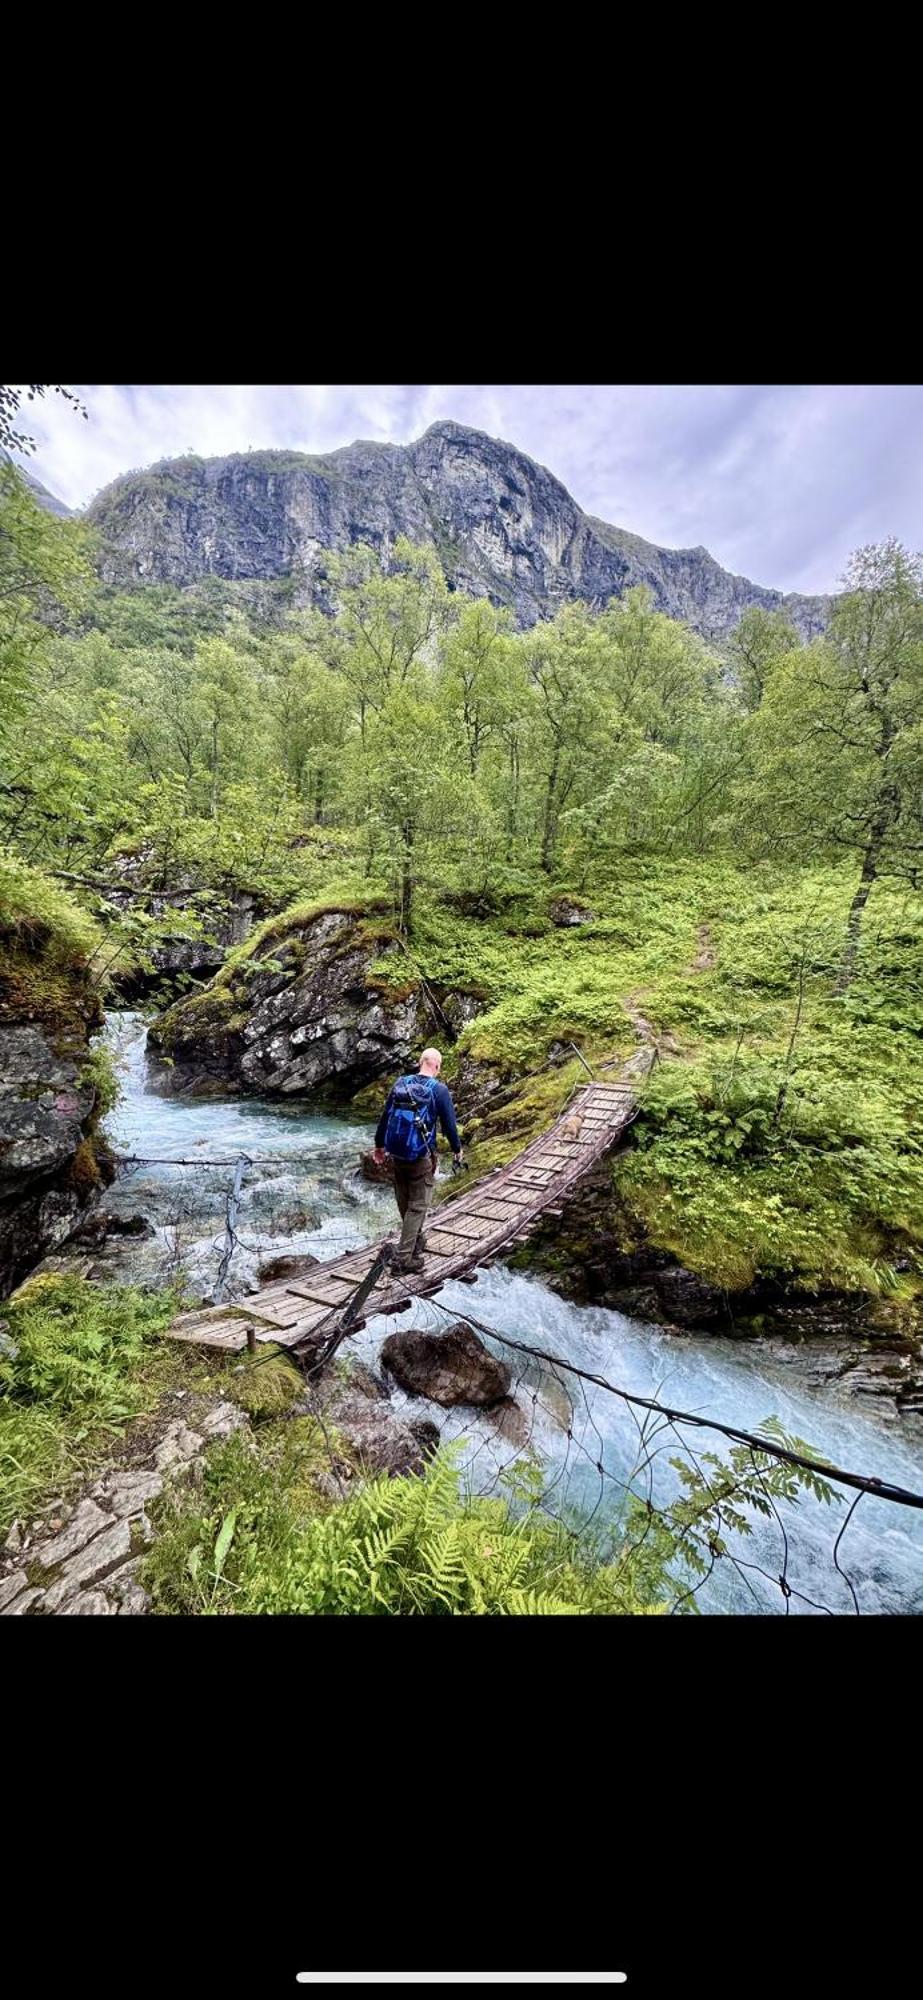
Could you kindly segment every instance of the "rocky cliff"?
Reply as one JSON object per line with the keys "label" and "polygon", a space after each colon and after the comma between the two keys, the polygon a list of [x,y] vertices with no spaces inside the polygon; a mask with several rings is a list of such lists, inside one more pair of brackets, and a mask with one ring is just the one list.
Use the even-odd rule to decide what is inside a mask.
{"label": "rocky cliff", "polygon": [[83,918],[44,883],[46,902],[40,913],[23,907],[36,898],[29,882],[37,873],[0,865],[0,1298],[4,1298],[41,1256],[67,1239],[102,1181],[112,1176],[94,1133],[100,1110],[100,1077],[90,1051],[90,1038],[102,1021],[101,1003],[87,963],[91,942],[84,942]]}
{"label": "rocky cliff", "polygon": [[287,916],[255,936],[252,953],[231,961],[205,991],[168,1009],[149,1031],[149,1050],[170,1063],[159,1079],[164,1087],[196,1093],[230,1086],[265,1097],[323,1092],[342,1100],[355,1096],[366,1085],[416,1063],[422,1043],[436,1037],[444,1046],[479,1009],[472,996],[424,987],[409,970],[405,954],[374,914],[340,907]]}
{"label": "rocky cliff", "polygon": [[586,515],[554,475],[511,445],[455,423],[439,422],[406,447],[360,441],[323,457],[273,450],[207,460],[191,455],[123,476],[97,496],[87,513],[102,537],[101,572],[105,581],[122,587],[163,582],[185,587],[211,574],[229,580],[293,578],[295,603],[325,603],[322,552],[364,541],[387,557],[398,535],[435,546],[451,585],[509,607],[524,628],[578,598],[600,607],[638,583],[647,584],[657,607],[715,641],[727,636],[748,606],[785,610],[806,637],[823,629],[830,600],[782,594],[725,572],[704,548],[668,550]]}

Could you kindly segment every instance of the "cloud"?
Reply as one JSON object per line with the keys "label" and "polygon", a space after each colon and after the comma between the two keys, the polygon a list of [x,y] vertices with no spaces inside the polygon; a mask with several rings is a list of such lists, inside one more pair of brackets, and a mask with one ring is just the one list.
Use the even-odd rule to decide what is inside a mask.
{"label": "cloud", "polygon": [[893,534],[916,548],[923,511],[923,387],[893,385],[325,385],[73,385],[90,412],[87,424],[57,397],[25,406],[39,449],[27,462],[46,487],[78,508],[119,473],[191,450],[209,457],[258,447],[327,452],[360,438],[406,444],[434,422],[447,417],[513,443],[559,478],[586,511],[669,547],[705,545],[724,567],[773,587],[813,592],[835,589],[854,547]]}

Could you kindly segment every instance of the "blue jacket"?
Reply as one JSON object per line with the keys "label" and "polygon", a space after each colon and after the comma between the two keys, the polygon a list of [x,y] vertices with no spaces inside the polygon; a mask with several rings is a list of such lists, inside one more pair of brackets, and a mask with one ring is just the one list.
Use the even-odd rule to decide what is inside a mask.
{"label": "blue jacket", "polygon": [[[456,1123],[453,1104],[447,1086],[437,1079],[429,1078],[431,1085],[437,1120],[455,1155],[462,1150]],[[392,1101],[393,1091],[387,1098],[375,1135],[375,1144],[378,1149],[384,1146],[384,1136],[388,1114]]]}

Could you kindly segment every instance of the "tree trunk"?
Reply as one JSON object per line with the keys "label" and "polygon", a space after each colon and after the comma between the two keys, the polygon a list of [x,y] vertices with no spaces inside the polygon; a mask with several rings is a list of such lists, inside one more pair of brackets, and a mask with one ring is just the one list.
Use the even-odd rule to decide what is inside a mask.
{"label": "tree trunk", "polygon": [[402,825],[402,843],[399,928],[403,935],[409,935],[411,923],[414,885],[414,822],[408,821]]}
{"label": "tree trunk", "polygon": [[846,942],[834,990],[836,994],[841,995],[846,992],[855,974],[862,917],[872,887],[877,875],[877,861],[881,845],[881,833],[876,829],[873,833],[865,852],[860,880],[851,905],[846,930]]}
{"label": "tree trunk", "polygon": [[545,808],[543,837],[541,856],[541,866],[544,872],[550,873],[553,864],[556,832],[556,820],[555,811],[559,770],[560,752],[556,746],[548,784]]}
{"label": "tree trunk", "polygon": [[218,737],[219,725],[217,717],[212,720],[212,772],[211,795],[211,816],[214,820],[217,816],[218,778]]}

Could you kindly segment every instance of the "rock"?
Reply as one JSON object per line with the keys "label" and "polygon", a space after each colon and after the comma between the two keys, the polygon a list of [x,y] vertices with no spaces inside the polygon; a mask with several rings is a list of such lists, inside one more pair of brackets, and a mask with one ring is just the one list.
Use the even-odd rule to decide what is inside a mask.
{"label": "rock", "polygon": [[407,1427],[419,1443],[425,1459],[429,1459],[439,1447],[441,1436],[438,1426],[430,1420],[421,1419],[412,1421]]}
{"label": "rock", "polygon": [[414,1427],[401,1421],[385,1406],[358,1395],[340,1397],[331,1412],[337,1433],[351,1448],[364,1471],[374,1474],[387,1473],[391,1478],[421,1472],[432,1449],[431,1432],[439,1435],[434,1426],[425,1426],[423,1435]]}
{"label": "rock", "polygon": [[3,1610],[2,1615],[23,1615],[32,1611],[33,1607],[43,1601],[44,1593],[39,1587],[29,1587]]}
{"label": "rock", "polygon": [[8,1329],[8,1322],[3,1322],[0,1326],[0,1355],[10,1360],[15,1360],[19,1352],[19,1347],[12,1337]]}
{"label": "rock", "polygon": [[[194,1458],[204,1445],[202,1437],[190,1429],[180,1418],[168,1427],[154,1454],[154,1462],[158,1472],[168,1472]],[[229,1409],[232,1405],[222,1406]]]}
{"label": "rock", "polygon": [[28,1577],[24,1569],[17,1569],[0,1582],[0,1612],[4,1612],[22,1592],[28,1588]]}
{"label": "rock", "polygon": [[373,1183],[393,1183],[394,1171],[391,1156],[386,1154],[382,1162],[376,1161],[373,1151],[370,1150],[359,1154],[359,1165],[363,1177]]}
{"label": "rock", "polygon": [[512,1397],[507,1397],[485,1412],[485,1420],[508,1442],[520,1450],[529,1444],[531,1435],[531,1425],[525,1413],[517,1401]]}
{"label": "rock", "polygon": [[318,1266],[320,1259],[307,1253],[302,1254],[282,1255],[272,1258],[259,1266],[258,1276],[261,1283],[296,1277]]}
{"label": "rock", "polygon": [[34,1551],[32,1559],[45,1568],[68,1559],[75,1551],[83,1548],[96,1535],[109,1524],[110,1518],[90,1497],[80,1502],[66,1527],[43,1542]]}
{"label": "rock", "polygon": [[145,1615],[149,1610],[151,1599],[137,1581],[134,1572],[135,1564],[130,1564],[106,1579],[106,1592],[115,1615]]}
{"label": "rock", "polygon": [[88,1616],[111,1615],[111,1607],[107,1597],[101,1592],[81,1592],[62,1607],[62,1615],[84,1615]]}
{"label": "rock", "polygon": [[91,1498],[105,1501],[115,1516],[126,1519],[142,1511],[163,1489],[163,1476],[160,1472],[141,1469],[137,1471],[109,1472],[92,1489]]}
{"label": "rock", "polygon": [[592,910],[570,898],[561,896],[549,905],[549,915],[553,923],[559,927],[570,927],[594,922],[595,914]]}
{"label": "rock", "polygon": [[345,1386],[350,1391],[375,1401],[388,1400],[390,1392],[387,1385],[369,1366],[357,1361],[349,1363],[349,1371]]}
{"label": "rock", "polygon": [[[224,1401],[217,1404],[200,1422],[202,1437],[209,1442],[226,1437],[247,1425],[247,1417],[243,1410],[229,1402]],[[196,1439],[196,1444],[199,1448],[202,1440]]]}
{"label": "rock", "polygon": [[670,1319],[682,1326],[693,1326],[723,1318],[726,1312],[726,1296],[725,1289],[678,1265],[656,1273],[655,1288],[662,1307]]}
{"label": "rock", "polygon": [[[429,1001],[418,980],[408,981],[406,956],[382,917],[377,932],[369,920],[380,903],[361,911],[333,906],[295,924],[267,945],[264,958],[250,960],[237,979],[216,984],[165,1012],[149,1031],[149,1048],[161,1050],[173,1063],[163,1087],[181,1090],[205,1074],[238,1080],[244,1092],[285,1097],[324,1089],[344,1100],[381,1078],[416,1066],[421,1044],[433,1035]],[[391,991],[379,967],[390,962]]]}
{"label": "rock", "polygon": [[[48,1611],[55,1611],[81,1587],[100,1580],[133,1554],[132,1537],[132,1524],[123,1519],[114,1523],[70,1559],[59,1578],[46,1591],[45,1604]],[[145,1539],[150,1539],[150,1531],[146,1530]]]}
{"label": "rock", "polygon": [[10,1528],[3,1544],[4,1552],[10,1555],[18,1555],[23,1548],[24,1540],[22,1528],[19,1521],[14,1521]]}
{"label": "rock", "polygon": [[450,420],[439,420],[418,439],[403,446],[359,441],[321,457],[287,451],[259,451],[209,459],[187,456],[122,476],[93,499],[87,515],[101,536],[100,572],[106,584],[168,583],[192,587],[213,576],[252,581],[246,597],[254,610],[268,611],[273,578],[295,579],[295,604],[332,609],[322,552],[367,542],[386,563],[398,536],[437,547],[451,586],[509,607],[518,625],[528,627],[576,598],[600,607],[642,582],[657,609],[686,622],[709,640],[726,636],[749,605],[784,610],[806,638],[823,631],[831,599],[768,590],[723,570],[705,548],[666,549],[586,514],[552,473],[510,444]]}
{"label": "rock", "polygon": [[489,1406],[507,1397],[512,1379],[511,1369],[492,1355],[478,1336],[464,1321],[458,1321],[444,1333],[434,1334],[412,1329],[391,1334],[383,1344],[380,1357],[382,1363],[407,1393],[424,1396],[446,1407],[461,1404]]}
{"label": "rock", "polygon": [[[62,1055],[40,1025],[0,1019],[0,1295],[8,1293],[42,1256],[62,1243],[72,1230],[87,1202],[95,1195],[100,1172],[86,1137],[98,1099],[94,1082],[84,1079],[91,1029],[98,1017],[98,1000],[86,1002],[86,1033],[81,1043],[75,1035],[74,1053]],[[0,961],[5,955],[5,940],[0,929]],[[0,1004],[3,997],[3,977],[0,973]]]}

